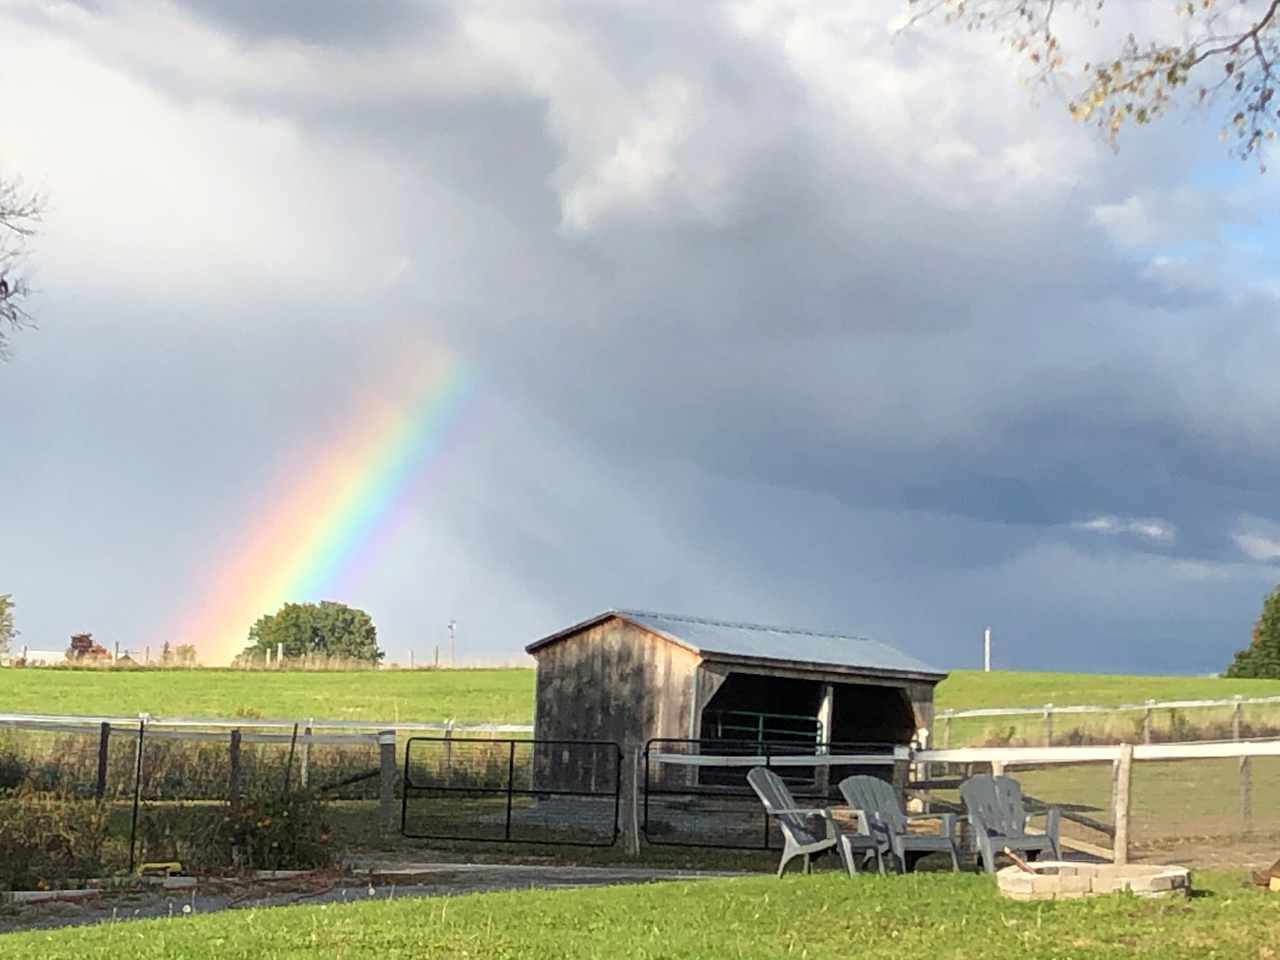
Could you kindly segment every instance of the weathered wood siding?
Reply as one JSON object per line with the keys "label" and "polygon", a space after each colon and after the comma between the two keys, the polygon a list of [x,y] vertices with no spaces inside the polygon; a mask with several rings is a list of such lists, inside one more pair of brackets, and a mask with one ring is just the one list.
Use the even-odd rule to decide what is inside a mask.
{"label": "weathered wood siding", "polygon": [[[691,722],[698,657],[682,647],[624,621],[612,619],[537,650],[535,738],[541,740],[597,740],[617,742],[630,757],[651,738],[688,738]],[[561,769],[550,775],[563,789],[582,778],[574,771]],[[550,785],[543,775],[540,782]]]}

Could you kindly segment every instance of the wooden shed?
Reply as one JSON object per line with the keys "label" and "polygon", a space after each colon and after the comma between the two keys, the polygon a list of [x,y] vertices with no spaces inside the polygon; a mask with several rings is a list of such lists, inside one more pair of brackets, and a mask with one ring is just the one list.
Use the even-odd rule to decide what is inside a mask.
{"label": "wooden shed", "polygon": [[774,749],[791,744],[802,747],[820,743],[895,746],[910,744],[932,723],[934,687],[947,675],[885,644],[864,638],[631,610],[610,610],[538,640],[525,648],[537,660],[535,738],[539,740],[602,740],[618,742],[629,753],[656,739],[699,741],[702,751],[711,752],[716,741],[769,743]]}

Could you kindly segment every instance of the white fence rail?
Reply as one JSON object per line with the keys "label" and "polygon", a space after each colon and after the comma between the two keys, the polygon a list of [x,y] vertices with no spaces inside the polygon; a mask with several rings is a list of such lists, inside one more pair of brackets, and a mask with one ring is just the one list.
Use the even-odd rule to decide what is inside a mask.
{"label": "white fence rail", "polygon": [[1274,706],[1280,709],[1280,696],[1262,697],[1237,696],[1220,699],[1148,701],[1108,706],[1096,705],[1056,705],[1052,703],[1036,706],[999,708],[949,709],[937,711],[930,741],[944,749],[950,747],[952,721],[957,720],[1015,718],[1038,718],[1042,721],[1044,746],[1052,745],[1055,718],[1072,716],[1140,714],[1142,719],[1141,738],[1145,745],[1152,741],[1153,717],[1158,711],[1188,711],[1200,709],[1232,708],[1233,739],[1240,739],[1244,708],[1251,706]]}
{"label": "white fence rail", "polygon": [[336,745],[380,742],[379,738],[386,734],[438,733],[447,736],[473,734],[532,734],[532,725],[508,724],[461,724],[453,721],[435,722],[377,722],[330,720],[309,718],[296,721],[249,718],[222,719],[170,718],[143,714],[131,717],[115,716],[79,716],[14,713],[0,713],[0,728],[93,735],[97,735],[104,723],[123,732],[145,724],[147,738],[164,739],[223,741],[230,730],[239,730],[244,743],[289,743],[296,725],[300,742]]}

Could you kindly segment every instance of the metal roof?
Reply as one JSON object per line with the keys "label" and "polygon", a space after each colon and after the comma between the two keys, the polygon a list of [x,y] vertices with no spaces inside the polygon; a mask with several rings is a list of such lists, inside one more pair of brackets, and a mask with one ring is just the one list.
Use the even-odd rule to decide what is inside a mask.
{"label": "metal roof", "polygon": [[946,674],[884,643],[861,637],[675,615],[642,610],[614,609],[537,640],[525,648],[528,653],[614,617],[623,619],[701,655],[705,659],[743,659],[818,664],[877,673],[921,675],[941,680]]}

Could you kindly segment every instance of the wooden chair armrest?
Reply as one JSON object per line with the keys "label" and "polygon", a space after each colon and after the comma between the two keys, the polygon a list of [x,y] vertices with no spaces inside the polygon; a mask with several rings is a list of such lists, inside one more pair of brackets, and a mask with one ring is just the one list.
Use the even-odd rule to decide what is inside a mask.
{"label": "wooden chair armrest", "polygon": [[830,808],[781,808],[767,811],[770,816],[789,815],[800,815],[821,816],[828,819],[832,819],[832,814]]}
{"label": "wooden chair armrest", "polygon": [[956,825],[966,816],[949,813],[923,813],[921,814],[907,814],[907,820],[939,820],[942,830],[942,835],[951,836],[955,833]]}

